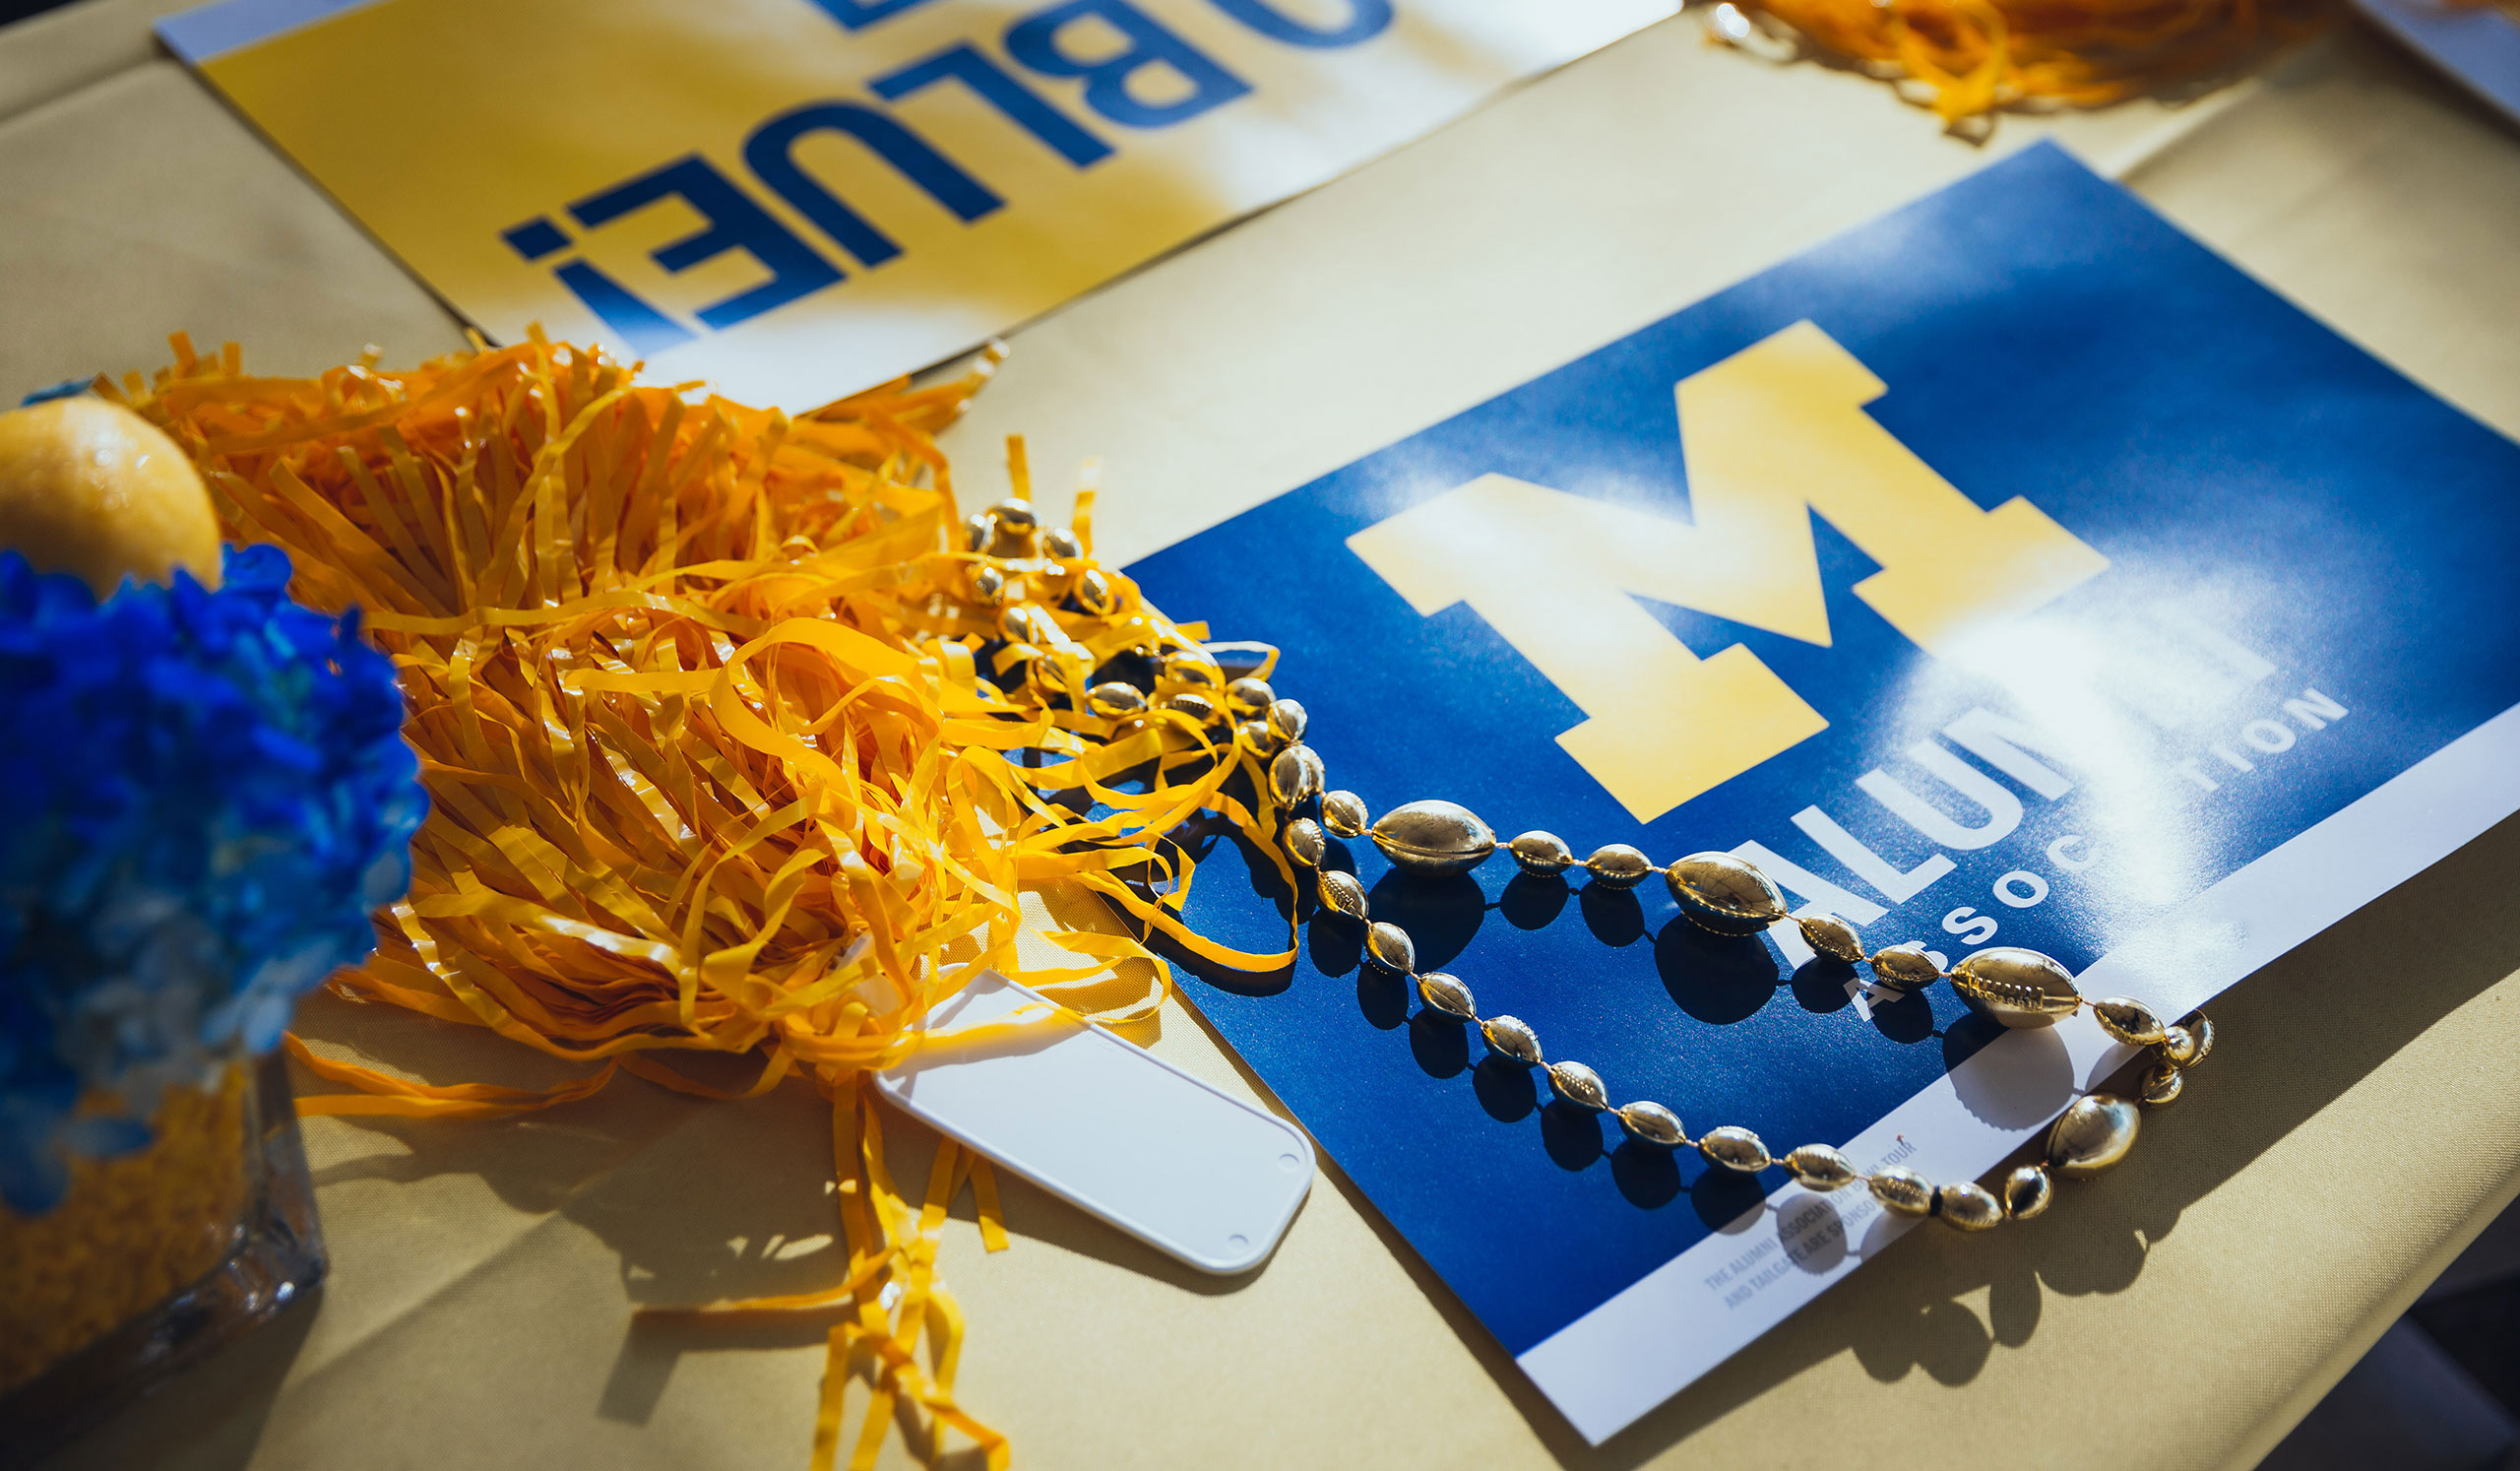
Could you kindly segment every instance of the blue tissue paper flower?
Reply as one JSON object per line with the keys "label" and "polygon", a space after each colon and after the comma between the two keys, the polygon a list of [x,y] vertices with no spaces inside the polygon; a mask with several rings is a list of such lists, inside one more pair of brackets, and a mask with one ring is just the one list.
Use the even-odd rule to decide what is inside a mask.
{"label": "blue tissue paper flower", "polygon": [[[368,912],[402,896],[410,879],[409,842],[426,811],[390,661],[359,638],[355,609],[337,620],[289,601],[287,556],[273,546],[230,548],[216,593],[179,571],[171,588],[129,583],[100,604],[76,577],[35,574],[17,552],[0,552],[0,1202],[23,1214],[49,1208],[67,1187],[69,1156],[139,1148],[161,1088],[208,1081],[236,1050],[263,1052],[277,1044],[298,996],[373,948]],[[73,1114],[81,1098],[110,1094],[121,1112]]]}

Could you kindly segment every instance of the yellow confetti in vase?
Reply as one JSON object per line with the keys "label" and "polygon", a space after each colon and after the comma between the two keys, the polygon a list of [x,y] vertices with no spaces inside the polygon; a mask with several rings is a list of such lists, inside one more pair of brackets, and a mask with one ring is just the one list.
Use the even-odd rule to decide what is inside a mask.
{"label": "yellow confetti in vase", "polygon": [[229,1063],[211,1085],[167,1087],[151,1119],[153,1141],[134,1154],[74,1162],[70,1188],[58,1207],[23,1216],[0,1204],[0,1465],[32,1464],[138,1394],[275,1316],[321,1281],[327,1263],[284,1059],[274,1055]]}

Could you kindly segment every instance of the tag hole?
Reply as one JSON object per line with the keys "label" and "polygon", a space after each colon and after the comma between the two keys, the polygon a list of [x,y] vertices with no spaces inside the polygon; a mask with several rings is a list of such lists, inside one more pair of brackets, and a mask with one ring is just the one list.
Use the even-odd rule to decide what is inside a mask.
{"label": "tag hole", "polygon": [[1292,1153],[1279,1155],[1278,1162],[1282,1170],[1288,1173],[1295,1173],[1300,1167],[1300,1158]]}
{"label": "tag hole", "polygon": [[1240,1234],[1235,1234],[1228,1237],[1227,1243],[1229,1248],[1237,1252],[1247,1250],[1250,1244],[1247,1238]]}

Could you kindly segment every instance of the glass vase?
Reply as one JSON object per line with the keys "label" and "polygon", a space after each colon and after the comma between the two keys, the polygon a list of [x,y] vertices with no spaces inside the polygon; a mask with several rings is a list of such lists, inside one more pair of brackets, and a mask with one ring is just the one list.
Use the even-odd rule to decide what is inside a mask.
{"label": "glass vase", "polygon": [[232,1062],[215,1087],[168,1089],[153,1119],[154,1142],[128,1157],[75,1163],[71,1189],[58,1206],[37,1216],[19,1216],[0,1206],[0,1469],[31,1465],[134,1397],[271,1318],[320,1280],[327,1266],[284,1061],[276,1055]]}

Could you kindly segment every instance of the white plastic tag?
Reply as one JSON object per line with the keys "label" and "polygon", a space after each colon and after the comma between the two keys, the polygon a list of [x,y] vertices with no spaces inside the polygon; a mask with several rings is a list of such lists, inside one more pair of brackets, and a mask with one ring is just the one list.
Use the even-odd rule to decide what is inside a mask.
{"label": "white plastic tag", "polygon": [[1193,1267],[1220,1275],[1245,1271],[1264,1261],[1291,1222],[1314,1176],[1314,1149],[1300,1129],[1209,1085],[1103,1029],[1052,1015],[996,1037],[955,1043],[952,1033],[1005,1019],[1022,1009],[1054,1009],[1036,993],[991,972],[931,1010],[926,1023],[939,1042],[876,1079],[889,1101],[976,1152]]}

